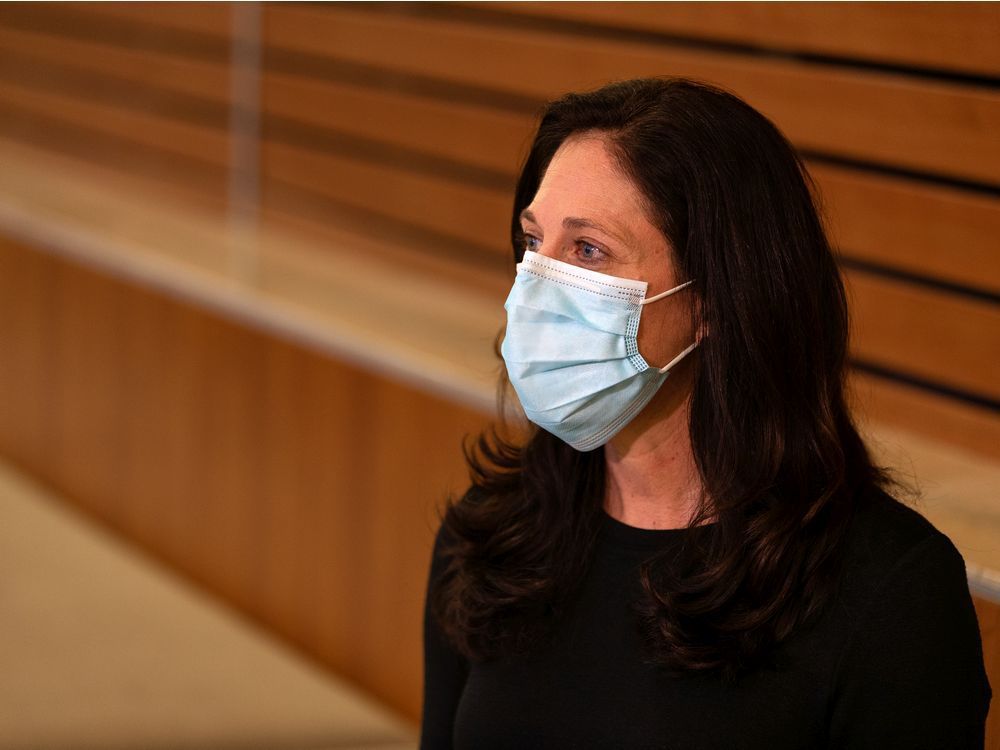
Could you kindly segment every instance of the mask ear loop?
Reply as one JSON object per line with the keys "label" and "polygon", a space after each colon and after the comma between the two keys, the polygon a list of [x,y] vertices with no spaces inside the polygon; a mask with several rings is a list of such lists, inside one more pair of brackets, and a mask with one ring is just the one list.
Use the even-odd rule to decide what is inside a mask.
{"label": "mask ear loop", "polygon": [[695,279],[692,279],[673,288],[648,298],[644,299],[640,302],[641,305],[645,305],[659,300],[669,296],[687,287],[693,283]]}
{"label": "mask ear loop", "polygon": [[697,341],[685,349],[666,365],[658,370],[661,374],[665,374],[672,368],[682,359],[697,347],[699,342]]}
{"label": "mask ear loop", "polygon": [[[640,302],[642,306],[662,299],[678,292],[692,284],[694,280],[692,279],[671,289],[645,299]],[[661,374],[665,374],[687,355],[696,348],[699,342],[697,341],[685,349],[666,365],[658,370]]]}

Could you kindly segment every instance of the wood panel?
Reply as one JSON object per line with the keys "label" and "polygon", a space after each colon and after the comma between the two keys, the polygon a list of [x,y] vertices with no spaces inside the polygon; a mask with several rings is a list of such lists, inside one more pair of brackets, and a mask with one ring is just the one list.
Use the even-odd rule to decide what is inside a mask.
{"label": "wood panel", "polygon": [[[834,215],[834,234],[850,255],[911,271],[996,290],[1000,288],[1000,255],[993,251],[992,239],[1000,229],[1000,205],[997,201],[948,190],[867,175],[859,171],[823,165],[812,166]],[[333,97],[345,90],[356,94],[345,101],[328,100],[335,107],[309,108],[313,112],[342,112],[338,126],[355,121],[354,133],[359,135],[380,122],[386,131],[407,133],[400,140],[413,147],[423,140],[423,146],[448,158],[463,158],[477,151],[496,161],[499,154],[510,171],[527,137],[529,120],[450,105],[429,104],[416,98],[375,94],[380,109],[363,106],[369,99],[355,90],[314,84],[289,85],[280,94],[300,101],[299,95],[321,89]],[[72,116],[77,123],[87,123],[111,135],[137,139],[151,146],[178,144],[182,153],[217,162],[225,162],[225,136],[204,127],[162,121],[154,116],[81,101],[71,101],[14,86],[0,87],[6,104],[16,104],[21,112],[45,116]],[[505,252],[507,198],[495,196],[484,199],[490,208],[485,217],[474,213],[468,218],[484,228],[473,232],[478,243],[491,236],[500,252]],[[421,222],[447,232],[457,226],[451,218],[435,218],[438,205],[447,207],[455,202],[454,188],[442,204],[433,201],[416,212]],[[367,206],[379,206],[392,213],[396,204],[383,199],[378,188],[371,193],[351,196]],[[402,183],[404,192],[415,178],[376,169],[371,179]],[[397,121],[415,122],[414,111],[424,108],[426,128],[399,129]],[[435,127],[453,118],[462,126],[450,132]],[[458,142],[447,137],[460,131],[475,134]],[[329,173],[333,182],[341,182],[336,164]],[[467,115],[465,120],[454,118],[456,112]],[[403,218],[410,213],[403,202]]]}
{"label": "wood panel", "polygon": [[1000,305],[927,289],[857,271],[847,271],[846,277],[854,322],[852,334],[852,354],[857,358],[945,385],[1000,400]]}
{"label": "wood panel", "polygon": [[[995,237],[1000,235],[1000,200],[963,190],[813,161],[808,165],[821,191],[835,244],[849,257],[962,285],[1000,292],[1000,255],[995,250]],[[418,152],[494,171],[513,179],[530,142],[535,120],[529,115],[323,80],[302,78],[268,72],[263,79],[263,110],[276,116]],[[494,243],[506,245],[505,232],[492,236]],[[499,227],[504,219],[493,217],[487,226]],[[382,209],[392,211],[390,203],[380,202]]]}
{"label": "wood panel", "polygon": [[2,258],[0,278],[0,339],[3,354],[0,358],[0,450],[17,457],[37,475],[43,475],[48,462],[49,437],[47,432],[51,425],[51,395],[57,373],[51,348],[53,311],[51,302],[54,298],[55,282],[54,260],[40,253],[26,251],[22,248],[7,249],[5,239],[0,239],[0,254]]}
{"label": "wood panel", "polygon": [[51,308],[50,356],[58,374],[52,379],[49,400],[46,474],[62,486],[70,486],[89,500],[88,509],[106,517],[120,491],[116,472],[123,436],[116,419],[119,410],[128,406],[116,397],[120,387],[121,360],[119,349],[125,317],[121,289],[107,279],[92,273],[81,273],[72,266],[57,263],[53,267],[53,295],[48,301]]}
{"label": "wood panel", "polygon": [[896,426],[970,451],[989,460],[1000,461],[1000,420],[990,411],[888,378],[878,377],[856,370],[851,373],[849,380],[854,410],[862,419]]}
{"label": "wood panel", "polygon": [[45,92],[38,89],[0,80],[0,109],[8,116],[33,118],[40,123],[47,120],[66,123],[69,127],[89,130],[103,135],[137,143],[172,154],[195,159],[220,166],[228,165],[229,134],[224,130],[165,118],[159,115],[99,102],[92,98],[74,98]]}
{"label": "wood panel", "polygon": [[848,257],[951,283],[1000,294],[1000,259],[996,239],[1000,234],[1000,200],[968,191],[912,180],[892,178],[853,169],[811,162],[809,168],[820,190],[824,211],[828,217],[832,243]]}
{"label": "wood panel", "polygon": [[991,4],[962,2],[944,4],[903,2],[887,5],[876,3],[822,4],[718,2],[712,3],[671,2],[618,3],[590,2],[525,3],[497,3],[501,10],[523,16],[590,22],[605,27],[661,32],[690,38],[878,62],[991,75],[1000,75],[1000,13]]}
{"label": "wood panel", "polygon": [[994,692],[990,713],[987,720],[985,750],[1000,750],[1000,710],[996,710],[997,702],[996,695],[1000,686],[1000,604],[975,597],[974,602],[980,627],[987,675]]}
{"label": "wood panel", "polygon": [[[0,245],[0,262],[13,272],[0,275],[0,343],[7,355],[0,364],[0,447],[22,465],[41,470],[59,491],[332,667],[416,719],[420,705],[420,616],[435,510],[448,492],[460,491],[466,479],[457,443],[463,434],[481,426],[485,418],[184,305],[5,242]],[[991,676],[996,684],[999,646],[990,606],[978,601]],[[47,426],[45,435],[20,432],[41,420]],[[53,312],[39,324],[38,305]]]}
{"label": "wood panel", "polygon": [[[461,491],[467,481],[460,445],[463,435],[482,428],[485,417],[173,300],[53,258],[38,259],[30,249],[5,240],[0,245],[0,347],[0,450],[89,512],[337,671],[413,718],[420,716],[422,604],[437,509],[449,493]],[[49,313],[36,320],[39,304]]]}
{"label": "wood panel", "polygon": [[[691,75],[723,83],[761,109],[807,152],[828,211],[834,240],[850,262],[858,356],[900,376],[852,373],[851,384],[861,415],[903,426],[1000,461],[1000,420],[984,400],[1000,398],[1000,309],[990,295],[1000,294],[1000,203],[996,195],[1000,170],[997,9],[986,5],[609,5],[574,4],[453,6],[263,5],[259,214],[269,228],[310,226],[321,237],[341,224],[389,241],[385,255],[466,277],[486,294],[509,283],[507,228],[513,179],[542,99],[616,78],[656,74]],[[339,671],[416,717],[419,706],[419,613],[435,503],[465,481],[457,440],[484,417],[196,309],[0,242],[0,447],[124,532]],[[222,204],[227,177],[232,15],[239,5],[171,4],[13,4],[0,9],[0,127],[5,135],[91,161],[87,178],[127,181],[151,200],[168,188]],[[905,383],[909,375],[980,397],[980,404]],[[864,264],[924,277],[921,281],[861,270]],[[988,625],[988,650],[1000,654],[994,625]],[[940,286],[971,287],[965,296]]]}
{"label": "wood panel", "polygon": [[117,185],[130,184],[151,202],[168,195],[199,211],[211,209],[217,212],[225,212],[227,172],[208,163],[184,159],[155,148],[145,147],[141,144],[112,138],[56,121],[18,116],[18,112],[5,112],[0,119],[0,141],[16,143],[22,149],[54,155],[74,165],[72,173],[86,172]]}
{"label": "wood panel", "polygon": [[266,118],[290,120],[395,146],[510,176],[513,191],[513,179],[520,162],[527,153],[536,123],[534,115],[500,108],[447,100],[347,82],[265,70],[261,82],[261,108]]}
{"label": "wood panel", "polygon": [[888,75],[837,70],[814,64],[774,61],[742,55],[703,52],[655,45],[589,39],[581,48],[579,40],[562,35],[366,12],[343,6],[312,7],[273,5],[265,7],[264,26],[266,44],[303,52],[544,99],[569,91],[593,87],[610,79],[669,74],[706,79],[730,87],[778,123],[800,148],[827,151],[846,157],[892,163],[915,169],[993,183],[1000,166],[1000,144],[993,135],[1000,127],[1000,95],[980,87],[899,79]]}
{"label": "wood panel", "polygon": [[[5,137],[89,161],[99,169],[109,168],[152,184],[151,199],[165,190],[190,195],[211,206],[219,202],[225,190],[230,159],[229,116],[229,42],[223,35],[216,38],[169,33],[153,26],[124,26],[83,13],[87,5],[12,3],[0,10],[0,127]],[[228,9],[192,11],[204,24],[228,18]]]}
{"label": "wood panel", "polygon": [[167,2],[147,3],[90,2],[82,4],[80,10],[89,15],[104,19],[132,22],[142,27],[165,28],[225,37],[231,33],[231,23],[234,4],[213,2]]}
{"label": "wood panel", "polygon": [[[1000,312],[996,305],[880,278],[854,270],[848,274],[856,322],[854,353],[864,359],[945,385],[996,398],[1000,397]],[[391,167],[380,167],[328,155],[319,155],[271,143],[265,148],[264,173],[291,184],[306,186],[336,200],[360,207],[379,206],[381,201],[392,208],[393,215],[406,221],[477,243],[484,237],[503,237],[508,209],[507,197],[497,191],[480,190],[478,202],[468,186],[458,189],[451,183],[427,177],[418,180]],[[506,254],[506,248],[495,245],[497,254]]]}
{"label": "wood panel", "polygon": [[[996,225],[996,201],[964,197],[941,201],[938,195],[929,196],[927,187],[915,192],[904,183],[826,167],[825,187],[833,199],[849,208],[838,213],[849,218],[835,226],[852,256],[885,261],[891,257],[891,265],[921,272],[933,271],[952,276],[959,283],[974,283],[995,289],[996,253],[990,253],[984,242]],[[362,135],[382,125],[378,137],[390,137],[393,131],[412,147],[419,147],[451,158],[474,159],[477,153],[494,168],[508,168],[517,162],[530,130],[530,117],[495,110],[489,111],[412,97],[398,114],[401,120],[385,118],[400,103],[381,92],[374,92],[376,108],[365,117],[365,95],[342,86],[332,92],[313,81],[295,81],[279,75],[275,94],[279,110],[299,101],[296,112],[312,112],[314,121],[322,120],[321,112],[326,108],[302,106],[312,99],[301,95],[325,91],[330,95],[348,96],[342,107],[333,107],[330,125]],[[917,247],[942,237],[955,237],[955,253],[972,255],[971,272],[962,260],[953,264],[935,245],[925,254],[912,252],[913,240],[920,240]],[[893,245],[884,241],[887,222],[880,220],[888,204],[900,218],[911,217],[898,226],[910,230],[905,240]],[[184,7],[173,7],[169,15],[180,27],[203,28],[209,16],[193,10],[190,21]],[[132,72],[141,56],[133,54],[129,61],[113,60],[106,66]],[[99,58],[94,49],[84,50],[68,49],[87,65]],[[121,10],[121,17],[137,21],[143,18],[146,10]],[[184,75],[170,75],[172,81],[203,81],[205,75]],[[929,228],[922,226],[923,217],[945,217]],[[49,37],[45,49],[66,41]],[[399,120],[424,126],[399,128]],[[856,210],[866,206],[877,206],[877,210]],[[95,45],[106,53],[115,48]],[[451,129],[442,126],[449,120],[455,123]],[[174,139],[157,139],[170,144]],[[937,263],[924,264],[923,258]],[[270,93],[265,83],[265,97]]]}
{"label": "wood panel", "polygon": [[229,72],[227,59],[213,61],[165,53],[155,49],[139,50],[106,44],[99,41],[62,36],[7,25],[5,13],[0,13],[0,69],[7,78],[14,78],[27,67],[43,65],[51,70],[78,71],[144,86],[154,90],[198,96],[211,100],[229,101]]}
{"label": "wood panel", "polygon": [[185,49],[196,54],[211,54],[227,47],[227,36],[231,30],[231,5],[224,3],[198,2],[143,3],[83,2],[33,3],[29,1],[4,3],[3,14],[6,23],[27,28],[43,28],[59,35],[101,38],[123,45],[142,49],[172,47]]}
{"label": "wood panel", "polygon": [[[1000,399],[1000,312],[996,305],[881,278],[853,270],[848,274],[856,323],[854,356],[941,384]],[[469,186],[426,176],[420,177],[394,169],[326,154],[320,155],[280,144],[266,144],[264,151],[264,173],[276,180],[308,188],[340,202],[360,208],[387,206],[395,218],[479,244],[486,237],[504,237],[510,200],[500,191],[481,189],[474,193]],[[506,255],[508,250],[498,243],[490,246],[498,255]]]}
{"label": "wood panel", "polygon": [[[81,201],[79,193],[71,192],[66,186],[76,184],[109,188],[115,193],[142,197],[149,205],[174,207],[186,217],[190,211],[201,217],[208,215],[220,220],[227,210],[224,188],[225,173],[206,170],[199,173],[197,182],[166,179],[166,165],[153,159],[143,162],[144,154],[116,153],[117,158],[94,161],[92,156],[101,148],[78,130],[76,141],[68,143],[57,138],[38,138],[39,130],[29,131],[24,122],[10,122],[14,118],[0,119],[0,158],[5,160],[6,176],[21,178],[29,166],[55,178],[55,186],[34,180],[8,180],[7,185],[14,184],[24,191],[21,196],[23,204],[36,205],[38,194],[56,195],[77,204],[80,210],[102,218],[106,230],[115,232],[122,224],[118,203],[102,202],[91,195]],[[195,256],[199,250],[191,244],[182,249]],[[15,137],[6,137],[8,129],[15,131]]]}
{"label": "wood panel", "polygon": [[[514,267],[513,258],[497,258],[497,264],[479,264],[463,263],[441,251],[441,238],[419,236],[410,229],[379,226],[370,216],[354,216],[355,226],[350,229],[340,226],[332,226],[329,206],[313,206],[307,211],[301,211],[301,196],[283,195],[271,185],[260,216],[260,225],[273,236],[288,236],[309,244],[311,256],[318,263],[334,263],[328,248],[360,247],[372,257],[397,269],[406,269],[416,275],[446,280],[471,293],[489,299],[502,301],[509,289]],[[454,248],[456,255],[469,254],[473,250],[462,242]],[[294,212],[290,204],[296,204]]]}
{"label": "wood panel", "polygon": [[396,169],[392,166],[363,161],[328,153],[320,153],[278,143],[266,142],[262,146],[262,173],[264,177],[315,191],[326,197],[354,207],[388,215],[408,222],[415,226],[431,229],[490,248],[499,254],[505,252],[501,243],[508,230],[509,197],[499,191],[474,186],[439,177]]}

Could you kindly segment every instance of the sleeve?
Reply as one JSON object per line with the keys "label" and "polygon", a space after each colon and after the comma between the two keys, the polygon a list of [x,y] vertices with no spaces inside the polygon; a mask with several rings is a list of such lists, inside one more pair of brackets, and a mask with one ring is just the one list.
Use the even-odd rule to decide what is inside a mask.
{"label": "sleeve", "polygon": [[859,619],[841,657],[831,715],[831,747],[852,750],[903,748],[910,750],[983,750],[985,724],[992,693],[985,671],[980,633],[961,555],[945,535],[937,533],[918,544],[899,560],[880,586],[867,612]]}
{"label": "sleeve", "polygon": [[455,714],[468,672],[468,663],[446,640],[431,610],[431,593],[444,568],[442,552],[445,542],[444,529],[439,529],[436,537],[425,599],[424,632],[424,689],[420,750],[451,750]]}

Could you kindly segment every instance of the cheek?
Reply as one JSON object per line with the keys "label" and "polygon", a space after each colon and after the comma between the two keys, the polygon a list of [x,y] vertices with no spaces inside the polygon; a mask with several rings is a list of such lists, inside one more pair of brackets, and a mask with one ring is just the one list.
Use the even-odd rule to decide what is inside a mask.
{"label": "cheek", "polygon": [[640,353],[650,366],[662,367],[695,340],[694,327],[688,309],[676,295],[647,306],[642,313],[637,338]]}

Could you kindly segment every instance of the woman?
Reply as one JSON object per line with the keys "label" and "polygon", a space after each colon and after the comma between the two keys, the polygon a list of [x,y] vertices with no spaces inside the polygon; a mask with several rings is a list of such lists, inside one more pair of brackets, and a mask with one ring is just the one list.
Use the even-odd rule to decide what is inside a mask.
{"label": "woman", "polygon": [[447,510],[436,543],[427,598],[423,748],[908,748],[980,748],[991,694],[962,558],[948,539],[923,518],[885,493],[892,482],[872,462],[849,416],[844,394],[848,323],[844,289],[810,194],[808,177],[794,150],[766,118],[729,93],[682,79],[652,79],[616,83],[590,93],[569,95],[548,106],[517,185],[511,231],[518,272],[506,304],[508,322],[501,351],[511,383],[534,429],[523,441],[483,435],[469,456],[474,486]]}

